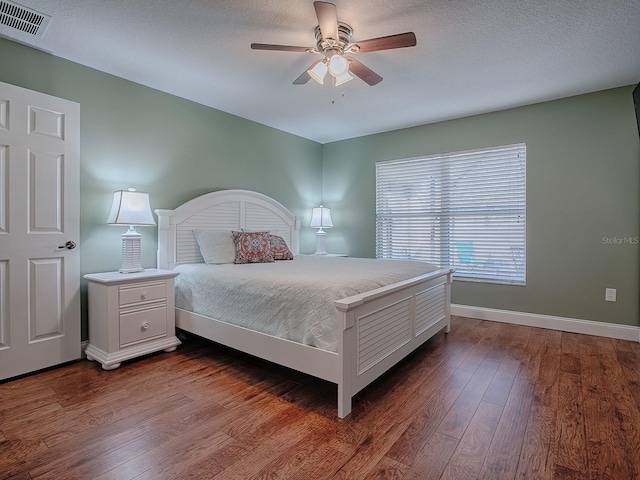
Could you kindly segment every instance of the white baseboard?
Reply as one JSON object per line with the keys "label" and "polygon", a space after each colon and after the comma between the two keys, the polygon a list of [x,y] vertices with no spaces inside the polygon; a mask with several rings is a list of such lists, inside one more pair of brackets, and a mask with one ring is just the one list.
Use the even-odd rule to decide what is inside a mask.
{"label": "white baseboard", "polygon": [[494,309],[481,307],[452,304],[451,309],[452,315],[499,322],[543,328],[590,335],[606,337],[637,342],[640,341],[640,327],[615,324],[603,322],[569,318]]}

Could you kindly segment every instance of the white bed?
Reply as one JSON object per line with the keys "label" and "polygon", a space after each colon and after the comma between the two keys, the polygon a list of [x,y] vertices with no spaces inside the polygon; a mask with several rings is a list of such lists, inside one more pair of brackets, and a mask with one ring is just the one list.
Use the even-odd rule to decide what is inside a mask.
{"label": "white bed", "polygon": [[[219,320],[181,308],[176,308],[176,327],[256,356],[335,383],[338,387],[338,417],[343,418],[350,413],[352,397],[404,357],[441,330],[448,332],[450,328],[450,288],[453,270],[440,269],[345,298],[335,298],[333,303],[336,310],[336,348],[310,346]],[[262,194],[243,190],[226,190],[211,193],[198,197],[173,210],[155,210],[158,217],[158,268],[180,270],[180,265],[204,263],[194,234],[193,230],[267,230],[284,238],[294,255],[299,255],[299,238],[300,220],[278,202]],[[365,332],[373,327],[382,334],[373,338]],[[237,265],[250,269],[259,265]]]}

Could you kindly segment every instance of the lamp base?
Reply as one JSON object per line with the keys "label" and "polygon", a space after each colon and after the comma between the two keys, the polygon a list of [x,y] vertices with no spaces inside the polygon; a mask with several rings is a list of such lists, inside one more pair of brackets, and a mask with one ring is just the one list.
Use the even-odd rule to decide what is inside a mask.
{"label": "lamp base", "polygon": [[133,273],[142,272],[146,269],[142,268],[121,268],[117,271],[119,271],[119,273],[125,273],[123,274]]}
{"label": "lamp base", "polygon": [[326,234],[323,230],[323,232],[320,232],[316,233],[316,250],[315,255],[327,255],[326,246]]}
{"label": "lamp base", "polygon": [[136,231],[134,226],[130,226],[130,229],[122,235],[122,266],[119,270],[120,273],[135,273],[145,271],[141,264],[141,235]]}

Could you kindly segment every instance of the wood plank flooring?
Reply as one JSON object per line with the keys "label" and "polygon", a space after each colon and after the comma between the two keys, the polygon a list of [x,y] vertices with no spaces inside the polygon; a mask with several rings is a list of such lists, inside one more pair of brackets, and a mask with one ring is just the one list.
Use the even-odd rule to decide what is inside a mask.
{"label": "wood plank flooring", "polygon": [[83,361],[0,384],[0,479],[278,479],[597,479],[640,479],[640,343],[454,317],[450,335],[439,334],[356,397],[350,417],[337,419],[336,386],[190,336],[176,352],[156,354],[125,363],[117,370],[105,372],[95,362]]}

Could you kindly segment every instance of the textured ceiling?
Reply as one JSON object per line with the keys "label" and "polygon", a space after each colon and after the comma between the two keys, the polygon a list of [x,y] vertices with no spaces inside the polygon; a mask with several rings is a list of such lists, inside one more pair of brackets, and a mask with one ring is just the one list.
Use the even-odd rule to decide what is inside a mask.
{"label": "textured ceiling", "polygon": [[339,88],[310,82],[300,86],[291,84],[319,56],[310,54],[250,50],[250,42],[315,46],[314,29],[317,23],[312,0],[17,0],[21,4],[53,17],[42,39],[0,25],[0,35],[102,71],[322,143],[428,123],[637,83],[640,79],[640,5],[637,0],[395,0],[336,0],[338,18],[354,27],[353,41],[411,31],[417,35],[417,47],[359,54],[357,58],[385,79],[373,88],[357,78]]}

